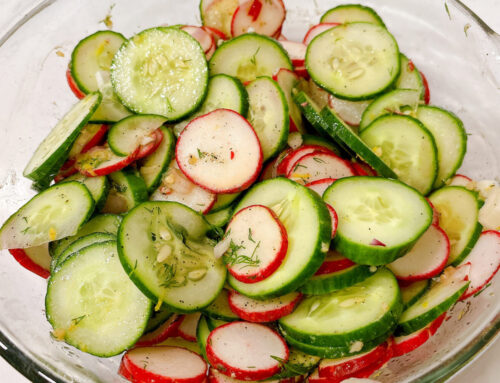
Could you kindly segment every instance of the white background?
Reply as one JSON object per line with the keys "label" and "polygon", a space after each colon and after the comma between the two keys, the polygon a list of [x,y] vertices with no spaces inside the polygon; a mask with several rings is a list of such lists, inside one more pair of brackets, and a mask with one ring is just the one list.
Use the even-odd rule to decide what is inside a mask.
{"label": "white background", "polygon": [[[499,362],[500,348],[500,340],[498,340],[493,344],[479,357],[471,363],[457,375],[448,381],[448,383],[496,383],[500,381],[497,371],[497,363]],[[500,33],[500,0],[461,0],[474,11],[491,27],[496,31]],[[0,357],[0,382],[9,383],[30,383],[25,378]],[[1,16],[3,22],[7,21]]]}

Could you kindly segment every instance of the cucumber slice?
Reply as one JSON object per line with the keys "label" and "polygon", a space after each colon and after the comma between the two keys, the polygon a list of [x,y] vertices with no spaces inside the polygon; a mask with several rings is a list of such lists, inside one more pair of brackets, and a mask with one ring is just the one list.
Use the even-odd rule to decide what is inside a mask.
{"label": "cucumber slice", "polygon": [[364,22],[356,22],[338,26],[328,30],[315,37],[309,44],[306,52],[305,65],[312,79],[320,86],[339,98],[356,101],[369,99],[391,87],[398,76],[400,71],[399,50],[395,38],[382,26]]}
{"label": "cucumber slice", "polygon": [[440,277],[439,281],[433,285],[422,296],[403,312],[399,320],[398,326],[396,330],[396,335],[401,336],[408,335],[428,325],[451,307],[462,295],[466,290],[470,282],[466,280],[468,273],[468,265],[464,268],[459,268],[455,269],[451,268],[447,269]]}
{"label": "cucumber slice", "polygon": [[121,217],[113,214],[104,214],[96,216],[83,225],[76,234],[51,243],[49,247],[50,253],[54,261],[57,259],[68,246],[77,240],[89,234],[98,232],[116,235],[121,222]]}
{"label": "cucumber slice", "polygon": [[47,319],[54,329],[53,336],[85,352],[102,357],[109,357],[120,353],[133,346],[145,329],[151,310],[151,303],[130,280],[120,264],[115,240],[90,246],[68,258],[49,280],[45,303]]}
{"label": "cucumber slice", "polygon": [[145,334],[152,332],[156,330],[162,325],[170,318],[175,314],[170,311],[170,310],[163,308],[158,309],[160,310],[156,310],[153,308],[145,330],[144,333]]}
{"label": "cucumber slice", "polygon": [[208,359],[206,353],[206,348],[208,337],[211,331],[209,327],[208,326],[206,318],[202,315],[198,323],[197,330],[197,342],[199,346],[202,355],[208,363]]}
{"label": "cucumber slice", "polygon": [[405,309],[414,304],[428,289],[430,285],[430,280],[421,280],[402,287],[400,285],[402,300]]}
{"label": "cucumber slice", "polygon": [[99,31],[86,37],[77,44],[72,53],[70,65],[71,75],[79,89],[85,93],[91,93],[99,90],[98,82],[96,78],[96,73],[103,71],[109,72],[110,67],[114,56],[120,47],[126,40],[122,34],[112,31]]}
{"label": "cucumber slice", "polygon": [[111,184],[109,194],[102,211],[104,213],[120,214],[128,211],[142,202],[147,200],[148,198],[147,188],[142,178],[129,171],[118,171],[108,175]]}
{"label": "cucumber slice", "polygon": [[228,207],[233,204],[234,201],[239,197],[241,193],[234,193],[230,194],[219,194],[217,195],[217,199],[210,211],[210,213],[214,213],[222,210],[227,208]]}
{"label": "cucumber slice", "polygon": [[226,42],[219,47],[212,57],[209,63],[210,73],[212,74],[224,73],[237,78],[243,82],[252,81],[261,76],[266,76],[270,77],[281,68],[293,70],[291,62],[286,52],[279,43],[268,37],[252,33],[241,35]]}
{"label": "cucumber slice", "polygon": [[197,109],[205,97],[208,79],[208,69],[204,53],[198,42],[187,33],[175,27],[148,29],[139,33],[123,44],[114,57],[111,67],[111,79],[115,92],[124,105],[137,113],[161,115],[172,121],[181,119]]}
{"label": "cucumber slice", "polygon": [[378,154],[384,163],[388,164],[397,175],[400,180],[413,187],[424,195],[431,191],[435,182],[438,170],[437,152],[436,143],[433,136],[421,122],[409,116],[395,115],[384,115],[372,122],[366,129],[361,132],[360,137],[374,152]]}
{"label": "cucumber slice", "polygon": [[331,273],[312,276],[299,290],[306,294],[314,295],[325,294],[351,286],[364,280],[373,274],[377,269],[376,267],[361,265],[355,265],[345,269]]}
{"label": "cucumber slice", "polygon": [[407,58],[404,54],[400,53],[400,65],[401,69],[400,74],[398,78],[395,83],[396,88],[401,89],[413,89],[418,91],[420,96],[420,100],[423,100],[425,94],[425,90],[420,72],[418,70],[412,61]]}
{"label": "cucumber slice", "polygon": [[287,231],[289,240],[287,254],[281,265],[271,276],[260,282],[249,284],[243,283],[230,276],[228,280],[230,285],[239,292],[249,297],[262,299],[282,296],[296,290],[307,279],[313,275],[322,263],[328,250],[331,236],[331,220],[328,210],[317,194],[307,188],[287,179],[281,177],[264,181],[252,187],[235,208],[235,213],[248,206],[257,204],[269,207],[277,214]]}
{"label": "cucumber slice", "polygon": [[76,181],[81,183],[87,187],[93,198],[95,203],[96,211],[102,209],[106,200],[109,190],[109,182],[105,176],[97,177],[87,177],[79,173],[73,175],[62,180],[61,183],[72,181]]}
{"label": "cucumber slice", "polygon": [[466,132],[460,119],[450,112],[434,106],[419,106],[416,116],[433,135],[437,148],[439,171],[433,188],[437,188],[443,186],[446,181],[454,175],[462,163],[466,152],[467,142],[467,137]]}
{"label": "cucumber slice", "polygon": [[228,223],[231,218],[233,214],[233,208],[234,207],[230,206],[226,208],[218,211],[214,213],[210,213],[205,215],[206,220],[212,225],[218,227],[223,227]]}
{"label": "cucumber slice", "polygon": [[45,187],[49,185],[50,181],[57,172],[66,159],[73,144],[77,138],[80,132],[87,123],[101,101],[102,97],[99,93],[91,93],[75,104],[72,108],[57,124],[38,147],[31,158],[23,172],[24,176]]}
{"label": "cucumber slice", "polygon": [[333,241],[334,248],[341,254],[359,264],[380,265],[389,263],[406,253],[431,224],[433,212],[429,204],[423,196],[415,190],[398,181],[374,177],[361,176],[340,179],[331,185],[323,194],[323,199],[334,208],[338,216],[338,223],[337,234]]}
{"label": "cucumber slice", "polygon": [[206,316],[206,320],[210,331],[212,331],[216,328],[226,324],[229,323],[229,322],[212,318],[208,316]]}
{"label": "cucumber slice", "polygon": [[164,304],[173,310],[181,312],[194,312],[208,306],[217,296],[225,283],[226,270],[221,260],[214,257],[211,241],[205,236],[211,227],[200,214],[181,204],[174,202],[144,202],[129,212],[123,221],[118,234],[118,249],[123,266],[134,282],[150,299]]}
{"label": "cucumber slice", "polygon": [[320,23],[340,23],[365,22],[377,24],[386,27],[380,17],[372,8],[358,4],[343,4],[335,7],[325,12],[320,19]]}
{"label": "cucumber slice", "polygon": [[445,231],[449,238],[450,242],[450,255],[448,260],[448,264],[458,265],[470,252],[472,248],[477,241],[482,230],[482,226],[479,224],[478,219],[480,204],[475,193],[463,187],[457,186],[446,186],[436,191],[430,195],[429,199],[439,214],[439,223],[441,228]]}
{"label": "cucumber slice", "polygon": [[279,324],[286,334],[300,342],[315,346],[326,347],[351,347],[353,343],[358,341],[363,342],[379,337],[394,329],[402,310],[402,304],[399,288],[395,277],[389,270],[382,268],[366,280],[353,286],[324,295],[306,297],[296,308],[293,313],[280,319]]}
{"label": "cucumber slice", "polygon": [[269,77],[259,77],[246,86],[249,99],[249,111],[248,120],[257,133],[262,149],[264,161],[274,156],[286,146],[289,130],[289,111],[287,101],[283,92],[277,83]]}
{"label": "cucumber slice", "polygon": [[228,322],[237,320],[241,319],[230,309],[228,302],[228,293],[226,289],[223,289],[214,301],[208,306],[203,310],[204,314],[213,319],[220,320]]}
{"label": "cucumber slice", "polygon": [[224,74],[218,74],[209,78],[207,95],[202,105],[197,112],[188,118],[188,119],[178,123],[174,127],[174,134],[178,137],[187,124],[195,118],[208,113],[217,109],[228,109],[233,110],[245,117],[247,116],[249,104],[248,103],[248,95],[245,88],[238,79]]}
{"label": "cucumber slice", "polygon": [[374,120],[383,115],[390,114],[400,114],[405,113],[414,116],[418,108],[420,95],[418,91],[413,89],[396,89],[382,95],[374,100],[364,111],[359,127],[360,133],[370,125]]}
{"label": "cucumber slice", "polygon": [[158,148],[150,155],[145,158],[140,162],[139,173],[145,182],[148,192],[151,193],[158,187],[161,182],[162,176],[167,169],[174,155],[175,139],[171,129],[163,126],[161,128],[163,135],[163,139]]}
{"label": "cucumber slice", "polygon": [[320,112],[317,106],[312,99],[307,96],[304,92],[299,92],[295,97],[294,101],[298,104],[308,120],[312,123],[314,128],[321,134],[325,135],[336,141],[347,153],[353,153],[359,156],[382,176],[390,178],[398,178],[392,169],[372,151],[349,126],[344,123],[333,111],[326,107]]}
{"label": "cucumber slice", "polygon": [[282,365],[282,371],[274,375],[269,379],[285,379],[298,376],[306,375],[312,370],[319,364],[321,358],[317,356],[311,355],[292,347],[289,347],[289,357],[287,362]]}
{"label": "cucumber slice", "polygon": [[86,247],[94,244],[99,243],[116,240],[116,236],[112,234],[108,233],[92,233],[81,238],[72,243],[56,258],[54,258],[54,265],[51,264],[51,270],[54,270],[65,261],[68,257]]}
{"label": "cucumber slice", "polygon": [[118,156],[128,156],[136,152],[137,148],[146,143],[143,143],[145,138],[147,137],[157,129],[161,127],[166,120],[166,118],[162,116],[152,115],[137,115],[128,117],[113,125],[108,133],[107,141],[111,150]]}
{"label": "cucumber slice", "polygon": [[292,91],[299,86],[300,82],[300,77],[294,72],[284,69],[282,69],[272,78],[275,79],[285,96],[288,105],[290,120],[290,127],[292,127],[292,122],[298,132],[305,133],[305,130],[300,110],[297,106],[293,101]]}
{"label": "cucumber slice", "polygon": [[231,24],[232,18],[239,5],[239,0],[200,0],[200,7],[199,5],[201,19],[204,26],[214,28],[220,31],[227,37],[231,37]]}
{"label": "cucumber slice", "polygon": [[90,217],[94,210],[94,202],[90,193],[86,187],[78,182],[68,182],[57,184],[36,195],[16,212],[10,216],[0,229],[0,249],[14,249],[32,247],[56,240],[75,234],[85,221]]}

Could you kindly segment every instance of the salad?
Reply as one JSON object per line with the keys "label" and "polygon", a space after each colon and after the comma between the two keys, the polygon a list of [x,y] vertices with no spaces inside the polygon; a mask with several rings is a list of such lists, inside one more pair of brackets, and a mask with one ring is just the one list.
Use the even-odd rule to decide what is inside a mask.
{"label": "salad", "polygon": [[456,173],[466,155],[467,137],[463,124],[454,113],[430,104],[429,84],[410,58],[406,57],[376,11],[361,5],[339,5],[327,11],[299,42],[287,40],[281,30],[287,11],[282,0],[201,0],[202,26],[180,25],[149,28],[129,38],[112,31],[99,31],[81,40],[74,48],[65,78],[78,100],[38,147],[23,171],[38,193],[0,227],[0,244],[23,266],[48,280],[45,305],[53,337],[98,358],[123,354],[118,374],[132,382],[217,382],[264,381],[326,383],[368,378],[389,361],[419,347],[438,331],[448,311],[458,300],[471,299],[486,287],[500,267],[500,187],[491,181],[476,181]]}

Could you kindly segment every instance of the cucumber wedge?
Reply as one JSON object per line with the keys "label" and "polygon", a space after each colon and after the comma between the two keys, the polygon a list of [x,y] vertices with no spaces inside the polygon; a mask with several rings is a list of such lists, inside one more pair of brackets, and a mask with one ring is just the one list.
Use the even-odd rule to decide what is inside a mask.
{"label": "cucumber wedge", "polygon": [[470,282],[465,280],[468,274],[468,265],[456,269],[450,268],[446,270],[440,277],[439,281],[433,285],[422,296],[403,312],[399,320],[398,326],[396,329],[396,335],[401,336],[408,335],[426,326],[445,312],[460,298],[467,288]]}
{"label": "cucumber wedge", "polygon": [[193,312],[203,309],[215,299],[222,289],[226,276],[226,269],[221,260],[214,257],[212,241],[205,236],[211,227],[200,214],[182,204],[174,202],[144,202],[130,211],[123,221],[118,234],[118,249],[123,266],[136,285],[151,299],[161,305],[162,303],[174,311],[181,312]]}
{"label": "cucumber wedge", "polygon": [[289,110],[287,101],[283,92],[278,84],[269,77],[262,76],[256,79],[246,86],[249,99],[249,111],[248,120],[256,132],[262,147],[263,157],[264,161],[274,156],[286,146],[289,130]]}
{"label": "cucumber wedge", "polygon": [[307,188],[285,178],[276,178],[264,181],[252,187],[235,208],[235,213],[248,206],[258,204],[269,207],[277,214],[287,231],[289,240],[287,254],[281,265],[271,276],[260,282],[249,284],[241,282],[229,275],[229,285],[239,292],[249,297],[262,299],[282,296],[294,291],[316,272],[322,263],[328,250],[331,236],[331,220],[328,210],[317,194]]}
{"label": "cucumber wedge", "polygon": [[103,207],[107,197],[109,190],[109,182],[105,176],[95,177],[87,177],[79,173],[73,175],[62,180],[61,183],[72,181],[76,181],[81,183],[87,187],[93,198],[95,203],[96,210],[99,211]]}
{"label": "cucumber wedge", "polygon": [[198,42],[187,33],[175,27],[146,29],[124,43],[115,55],[111,67],[111,80],[116,94],[125,106],[137,113],[162,115],[171,121],[179,120],[195,111],[199,107],[205,96],[208,82],[208,69],[204,53]]}
{"label": "cucumber wedge", "polygon": [[389,263],[403,255],[409,250],[430,225],[432,221],[432,210],[429,204],[423,196],[415,190],[398,181],[374,177],[361,176],[340,179],[331,185],[323,194],[323,199],[334,208],[338,216],[338,223],[337,234],[333,241],[333,247],[341,254],[359,264],[380,265]]}
{"label": "cucumber wedge", "polygon": [[482,228],[481,224],[478,221],[480,203],[475,192],[459,186],[446,186],[436,191],[430,195],[429,199],[439,214],[439,221],[441,228],[445,231],[449,238],[450,242],[450,255],[448,260],[448,264],[459,265],[462,261],[469,253],[479,238]]}
{"label": "cucumber wedge", "polygon": [[0,249],[14,249],[32,247],[63,238],[76,233],[92,214],[94,210],[94,201],[88,189],[80,183],[74,181],[55,185],[35,196],[15,213],[9,217],[0,229]]}
{"label": "cucumber wedge", "polygon": [[53,336],[85,352],[102,357],[109,357],[120,353],[133,346],[145,329],[151,310],[151,303],[130,280],[120,264],[115,240],[90,246],[68,258],[49,279],[45,304],[47,318],[54,330]]}
{"label": "cucumber wedge", "polygon": [[359,341],[363,343],[386,334],[394,328],[402,311],[402,303],[399,289],[395,276],[388,270],[383,268],[362,282],[350,287],[329,294],[306,297],[296,308],[293,313],[280,319],[279,324],[287,335],[299,341],[313,346],[328,347],[351,347],[353,343]]}
{"label": "cucumber wedge", "polygon": [[439,170],[433,187],[436,188],[443,186],[446,181],[453,176],[461,165],[465,156],[467,144],[467,137],[466,132],[460,119],[450,112],[440,108],[432,106],[420,106],[417,111],[416,116],[433,135],[437,148]]}
{"label": "cucumber wedge", "polygon": [[163,135],[163,139],[159,146],[152,154],[145,158],[140,163],[139,172],[145,183],[149,193],[151,193],[158,187],[161,182],[162,177],[173,157],[175,145],[175,139],[171,129],[163,126],[161,128]]}
{"label": "cucumber wedge", "polygon": [[394,115],[385,115],[376,119],[364,130],[360,133],[360,137],[373,151],[377,152],[384,163],[388,164],[397,175],[400,180],[413,187],[424,195],[432,190],[438,171],[438,154],[435,140],[432,134],[421,122],[410,116]]}
{"label": "cucumber wedge", "polygon": [[298,289],[303,293],[313,295],[325,294],[351,286],[364,280],[373,274],[378,268],[364,265],[355,265],[345,269],[331,273],[313,276],[302,286]]}
{"label": "cucumber wedge", "polygon": [[66,160],[72,146],[79,134],[101,102],[102,98],[101,93],[91,93],[77,103],[72,108],[57,124],[38,147],[31,158],[23,172],[24,176],[34,181],[40,185],[48,186],[50,181],[59,170],[61,166]]}

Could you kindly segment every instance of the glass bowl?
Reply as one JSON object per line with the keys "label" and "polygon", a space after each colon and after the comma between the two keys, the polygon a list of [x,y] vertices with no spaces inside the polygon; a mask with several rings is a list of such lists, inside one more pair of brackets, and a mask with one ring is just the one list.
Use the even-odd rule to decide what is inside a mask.
{"label": "glass bowl", "polygon": [[[0,100],[0,222],[2,222],[33,194],[28,181],[22,177],[22,169],[41,140],[76,100],[68,88],[64,75],[72,49],[81,38],[95,31],[106,28],[105,20],[112,21],[113,29],[129,36],[148,27],[164,24],[199,24],[198,0],[116,0],[22,0],[3,5],[0,20],[5,27],[0,32],[0,70],[2,74]],[[467,154],[460,172],[476,179],[498,179],[500,159],[500,126],[500,37],[459,1],[447,0],[446,4],[435,0],[368,0],[361,3],[374,7],[398,41],[401,51],[411,58],[427,77],[431,91],[431,103],[453,111],[463,120],[469,136]],[[0,354],[29,379],[36,382],[120,382],[124,380],[116,374],[120,357],[101,359],[83,353],[51,338],[44,312],[44,298],[46,281],[21,268],[5,250],[0,257]],[[451,317],[431,340],[415,351],[391,361],[375,379],[385,382],[437,382],[445,380],[476,356],[495,338],[500,326],[500,278],[496,278],[485,292],[473,299],[458,303],[450,312]],[[341,1],[315,0],[285,0],[288,12],[283,34],[293,40],[300,40],[309,26],[318,22],[320,14]],[[23,16],[19,19],[7,20],[8,14]]]}

